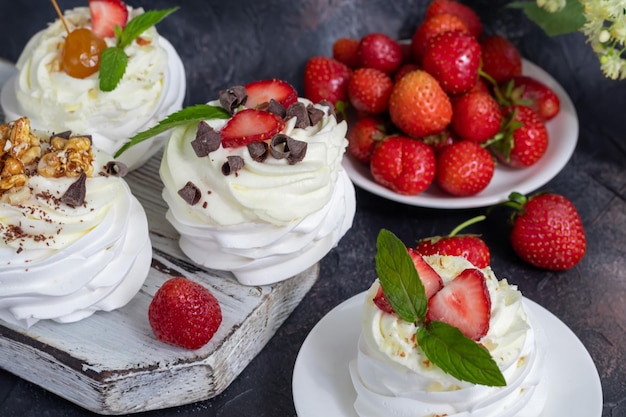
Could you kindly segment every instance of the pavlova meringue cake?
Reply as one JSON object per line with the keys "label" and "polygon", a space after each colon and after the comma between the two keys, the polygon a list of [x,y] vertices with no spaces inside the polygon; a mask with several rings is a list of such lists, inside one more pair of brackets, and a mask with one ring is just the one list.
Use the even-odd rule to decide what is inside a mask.
{"label": "pavlova meringue cake", "polygon": [[[362,315],[362,332],[358,342],[357,358],[350,363],[350,373],[357,396],[354,407],[359,417],[382,417],[391,415],[401,417],[471,416],[482,417],[540,417],[546,401],[544,363],[547,349],[545,337],[540,326],[525,312],[520,291],[505,280],[498,280],[490,268],[478,269],[463,257],[431,255],[423,257],[426,266],[418,267],[419,276],[440,276],[442,285],[429,299],[426,322],[417,323],[405,321],[389,307],[379,280],[375,281],[367,293]],[[429,320],[456,320],[453,315],[465,307],[458,307],[477,293],[485,295],[488,326],[478,334],[476,344],[491,357],[505,384],[475,383],[464,374],[453,376],[447,368],[450,364],[445,359],[439,367],[420,344],[420,325],[431,331]],[[470,315],[484,314],[473,305],[467,309]],[[491,372],[478,365],[476,373]],[[458,347],[451,343],[450,351],[443,351],[445,356]],[[469,329],[459,328],[463,332],[475,336]],[[463,365],[459,368],[472,369],[470,365]],[[424,339],[423,344],[432,342]]]}
{"label": "pavlova meringue cake", "polygon": [[92,147],[89,136],[75,136],[67,132],[50,137],[39,131],[31,132],[28,118],[20,119],[0,126],[0,236],[0,320],[25,328],[45,319],[66,322],[79,321],[99,310],[110,311],[123,306],[137,293],[148,275],[152,252],[145,212],[121,176],[125,166],[115,162],[105,153]]}
{"label": "pavlova meringue cake", "polygon": [[[112,91],[101,90],[99,71],[81,79],[63,70],[64,46],[69,32],[95,26],[88,7],[79,7],[65,11],[63,21],[58,19],[32,37],[25,47],[16,64],[19,73],[7,82],[2,91],[1,104],[8,121],[24,116],[29,117],[33,128],[54,131],[90,132],[96,147],[112,155],[134,134],[153,125],[168,114],[180,109],[185,95],[186,81],[183,64],[174,47],[151,26],[122,49],[128,60],[124,75]],[[163,146],[165,135],[134,148],[119,159],[132,170],[140,166]],[[127,13],[128,22],[145,13],[142,8],[135,9],[116,0]],[[118,45],[118,38],[113,35],[103,38],[107,48]]]}
{"label": "pavlova meringue cake", "polygon": [[196,264],[213,269],[229,271],[244,285],[263,285],[281,281],[302,272],[317,262],[332,249],[351,226],[355,211],[355,190],[341,164],[347,143],[345,121],[339,122],[330,103],[315,104],[298,96],[294,88],[283,80],[271,79],[258,81],[220,91],[219,100],[187,108],[167,118],[154,129],[132,138],[131,142],[144,140],[153,134],[174,126],[165,148],[159,173],[164,184],[163,197],[169,207],[166,217],[180,234],[180,248]]}

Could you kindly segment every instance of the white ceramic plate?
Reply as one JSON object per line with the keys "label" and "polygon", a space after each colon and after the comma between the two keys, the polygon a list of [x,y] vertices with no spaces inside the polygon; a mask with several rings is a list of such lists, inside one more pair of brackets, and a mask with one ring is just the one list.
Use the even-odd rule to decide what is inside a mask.
{"label": "white ceramic plate", "polygon": [[[358,337],[361,331],[360,317],[365,293],[361,293],[349,299],[333,309],[315,326],[305,340],[296,359],[293,376],[293,394],[295,407],[298,417],[358,417],[352,406],[356,396],[349,374],[349,362],[356,357]],[[524,297],[524,306],[544,328],[548,341],[550,359],[546,364],[546,371],[551,382],[548,388],[548,399],[543,413],[545,417],[563,416],[574,417],[601,417],[603,403],[601,385],[597,370],[589,354],[581,342],[567,326],[543,307]]]}
{"label": "white ceramic plate", "polygon": [[578,138],[579,125],[575,108],[570,98],[562,87],[550,74],[531,62],[523,60],[523,73],[541,81],[553,89],[560,99],[560,113],[546,124],[549,136],[549,145],[545,155],[533,166],[522,169],[512,169],[498,164],[491,182],[484,190],[474,196],[464,197],[457,197],[446,194],[434,185],[416,196],[407,196],[396,193],[376,183],[371,176],[368,166],[346,154],[343,165],[353,182],[358,186],[381,197],[410,205],[433,208],[456,209],[482,207],[488,206],[508,200],[509,194],[513,191],[517,191],[523,194],[527,194],[537,189],[545,184],[560,172],[568,162],[575,149]]}

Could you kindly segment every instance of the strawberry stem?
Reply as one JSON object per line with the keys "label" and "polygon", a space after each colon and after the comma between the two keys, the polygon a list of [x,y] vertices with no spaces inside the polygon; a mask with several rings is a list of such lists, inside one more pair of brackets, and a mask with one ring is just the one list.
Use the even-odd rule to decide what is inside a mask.
{"label": "strawberry stem", "polygon": [[467,227],[480,221],[482,221],[486,219],[486,215],[479,215],[464,222],[457,226],[453,230],[449,235],[449,237],[455,236],[457,234],[462,230]]}

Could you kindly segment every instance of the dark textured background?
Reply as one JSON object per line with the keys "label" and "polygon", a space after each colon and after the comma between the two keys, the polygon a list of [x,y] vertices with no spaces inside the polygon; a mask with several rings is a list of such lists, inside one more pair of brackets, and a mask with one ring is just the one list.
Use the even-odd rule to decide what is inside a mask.
{"label": "dark textured background", "polygon": [[[519,285],[524,294],[550,310],[574,331],[590,352],[601,376],[604,395],[603,417],[626,417],[626,140],[623,117],[626,110],[626,83],[603,78],[597,60],[581,34],[549,38],[516,11],[500,9],[498,1],[467,1],[480,13],[487,33],[502,33],[514,41],[525,57],[541,66],[558,80],[574,101],[581,125],[577,150],[565,169],[543,188],[566,195],[579,208],[588,236],[588,254],[575,269],[561,273],[543,272],[520,262],[508,246],[504,214],[497,212],[473,230],[482,234],[492,250],[494,272]],[[403,0],[237,1],[188,0],[179,2],[181,9],[158,26],[160,31],[177,48],[185,64],[187,76],[187,104],[196,104],[215,98],[218,89],[263,78],[284,78],[302,91],[302,74],[306,59],[315,54],[330,55],[333,40],[341,36],[359,37],[373,30],[408,39],[423,15],[427,2]],[[376,235],[382,227],[390,229],[409,244],[421,237],[448,232],[464,219],[483,213],[483,209],[450,211],[410,207],[382,199],[357,189],[357,213],[353,227],[334,250],[322,261],[319,281],[262,352],[224,393],[209,401],[141,415],[148,417],[190,416],[295,416],[291,391],[292,369],[298,350],[311,328],[336,304],[367,288],[375,277],[373,261]],[[78,417],[92,414],[10,374],[0,371],[0,415],[4,417]],[[39,0],[3,1],[0,13],[0,58],[15,61],[28,38],[56,16],[48,1]],[[150,8],[172,7],[174,0],[134,1],[130,4]],[[62,9],[87,3],[61,0]]]}

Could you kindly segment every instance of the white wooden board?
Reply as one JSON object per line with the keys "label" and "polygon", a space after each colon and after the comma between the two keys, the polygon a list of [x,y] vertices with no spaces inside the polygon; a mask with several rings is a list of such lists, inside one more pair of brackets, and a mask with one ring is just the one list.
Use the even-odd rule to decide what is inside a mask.
{"label": "white wooden board", "polygon": [[[89,410],[102,414],[125,414],[182,405],[210,398],[222,392],[255,357],[319,277],[319,263],[297,276],[272,286],[254,287],[241,286],[229,273],[201,269],[189,261],[178,248],[178,234],[165,219],[166,206],[161,197],[162,186],[158,174],[160,154],[126,177],[133,191],[146,209],[153,247],[153,261],[149,276],[139,294],[124,308],[108,313],[100,312],[78,323],[62,324],[41,321],[27,331],[0,323],[0,367],[40,386]],[[208,286],[222,306],[223,322],[213,339],[200,350],[190,351],[167,345],[156,340],[151,331],[147,316],[148,306],[155,292],[165,280],[179,274]]]}

